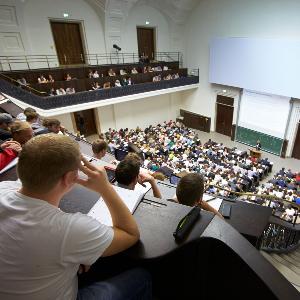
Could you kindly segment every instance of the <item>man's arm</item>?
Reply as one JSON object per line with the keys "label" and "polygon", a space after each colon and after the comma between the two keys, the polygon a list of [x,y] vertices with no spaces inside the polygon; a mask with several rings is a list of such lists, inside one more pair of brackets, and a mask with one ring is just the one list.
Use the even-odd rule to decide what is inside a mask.
{"label": "man's arm", "polygon": [[112,242],[108,248],[104,252],[102,256],[109,256],[120,252],[128,248],[137,242],[139,238],[139,231],[136,222],[128,209],[109,182],[104,167],[97,167],[89,163],[86,159],[82,158],[84,166],[80,166],[81,171],[85,173],[88,177],[86,180],[78,178],[76,182],[100,194],[105,202],[111,214],[114,233],[114,237]]}
{"label": "man's arm", "polygon": [[207,201],[202,200],[201,203],[201,208],[207,211],[209,211],[217,215],[221,218],[223,219],[223,217],[219,212],[206,202]]}
{"label": "man's arm", "polygon": [[149,182],[151,185],[153,192],[153,196],[157,198],[162,198],[162,196],[158,187],[156,183],[156,181],[154,177],[150,174],[149,173],[145,173],[141,172],[139,175],[138,180],[139,183],[142,184],[145,182]]}

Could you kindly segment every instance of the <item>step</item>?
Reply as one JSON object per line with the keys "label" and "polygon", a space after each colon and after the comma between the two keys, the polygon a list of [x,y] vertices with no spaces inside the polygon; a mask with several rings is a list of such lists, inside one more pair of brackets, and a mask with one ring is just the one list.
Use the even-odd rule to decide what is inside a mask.
{"label": "step", "polygon": [[296,256],[293,252],[290,252],[286,254],[291,257],[292,259],[293,257],[293,259],[296,263],[300,263],[300,257]]}
{"label": "step", "polygon": [[279,272],[291,283],[295,285],[300,286],[300,276],[290,269],[276,260],[277,259],[272,258],[272,256],[266,253],[263,253],[263,251],[262,251],[263,255]]}
{"label": "step", "polygon": [[300,263],[296,261],[291,257],[287,254],[289,253],[283,254],[285,253],[281,254],[280,255],[280,256],[291,263],[300,268]]}
{"label": "step", "polygon": [[284,265],[293,271],[300,276],[300,267],[297,267],[294,263],[287,260],[280,255],[276,254],[277,253],[273,253],[269,255],[273,256],[271,257],[275,259],[276,259],[276,260]]}

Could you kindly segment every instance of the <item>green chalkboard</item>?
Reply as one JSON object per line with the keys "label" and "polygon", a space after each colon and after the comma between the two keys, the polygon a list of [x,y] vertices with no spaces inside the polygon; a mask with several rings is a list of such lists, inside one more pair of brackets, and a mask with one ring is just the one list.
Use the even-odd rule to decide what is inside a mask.
{"label": "green chalkboard", "polygon": [[237,128],[236,137],[236,141],[253,146],[257,145],[256,144],[257,140],[261,140],[262,150],[273,153],[273,154],[280,155],[283,142],[283,139],[282,139],[272,136],[259,132],[239,126]]}

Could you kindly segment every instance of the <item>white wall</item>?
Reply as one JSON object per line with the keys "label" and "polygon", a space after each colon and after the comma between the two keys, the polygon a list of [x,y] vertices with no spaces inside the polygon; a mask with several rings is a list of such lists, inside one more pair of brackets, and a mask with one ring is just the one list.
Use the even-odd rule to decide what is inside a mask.
{"label": "white wall", "polygon": [[215,102],[216,96],[211,84],[208,81],[209,59],[209,43],[212,37],[242,37],[265,38],[292,39],[300,42],[300,20],[299,16],[300,6],[300,1],[288,0],[284,1],[278,0],[253,0],[249,1],[231,0],[202,0],[190,16],[185,27],[185,50],[184,55],[187,66],[192,67],[199,67],[200,71],[200,88],[195,91],[185,92],[185,105],[186,109],[212,117],[212,124],[215,124]]}
{"label": "white wall", "polygon": [[111,128],[117,129],[124,128],[135,128],[138,126],[143,128],[151,124],[155,124],[172,119],[174,121],[179,114],[179,110],[181,107],[181,96],[179,91],[178,93],[169,94],[132,101],[98,108],[101,131],[104,132]]}
{"label": "white wall", "polygon": [[[136,26],[152,27],[156,27],[156,51],[171,51],[170,46],[171,42],[170,29],[169,23],[166,17],[160,12],[156,9],[147,5],[141,4],[143,5],[136,5],[133,7],[125,21],[122,34],[122,51],[127,52],[138,52],[137,33]],[[145,23],[147,19],[151,23],[147,26]]]}
{"label": "white wall", "polygon": [[71,132],[74,133],[76,132],[76,130],[73,126],[72,120],[71,118],[71,114],[69,113],[65,114],[63,114],[55,116],[52,118],[57,118],[66,129]]}

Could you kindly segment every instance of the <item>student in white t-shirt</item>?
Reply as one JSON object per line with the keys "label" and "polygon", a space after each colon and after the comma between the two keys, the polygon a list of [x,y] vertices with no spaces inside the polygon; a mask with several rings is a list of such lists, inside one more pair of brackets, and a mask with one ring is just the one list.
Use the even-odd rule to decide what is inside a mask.
{"label": "student in white t-shirt", "polygon": [[[62,135],[47,134],[36,137],[27,142],[20,155],[17,169],[20,181],[0,182],[0,299],[10,300],[15,299],[30,300],[53,299],[114,299],[141,299],[151,299],[151,283],[146,272],[138,269],[134,269],[111,279],[107,282],[99,282],[78,290],[77,273],[80,265],[90,266],[101,256],[109,256],[125,250],[138,241],[139,237],[139,232],[136,222],[123,202],[108,181],[104,168],[97,168],[81,158],[78,144],[68,137]],[[73,187],[76,182],[100,194],[106,203],[112,216],[113,226],[108,227],[89,217],[80,213],[73,214],[65,213],[58,208],[61,198]],[[87,179],[78,179],[78,173],[79,169],[87,175]]]}

